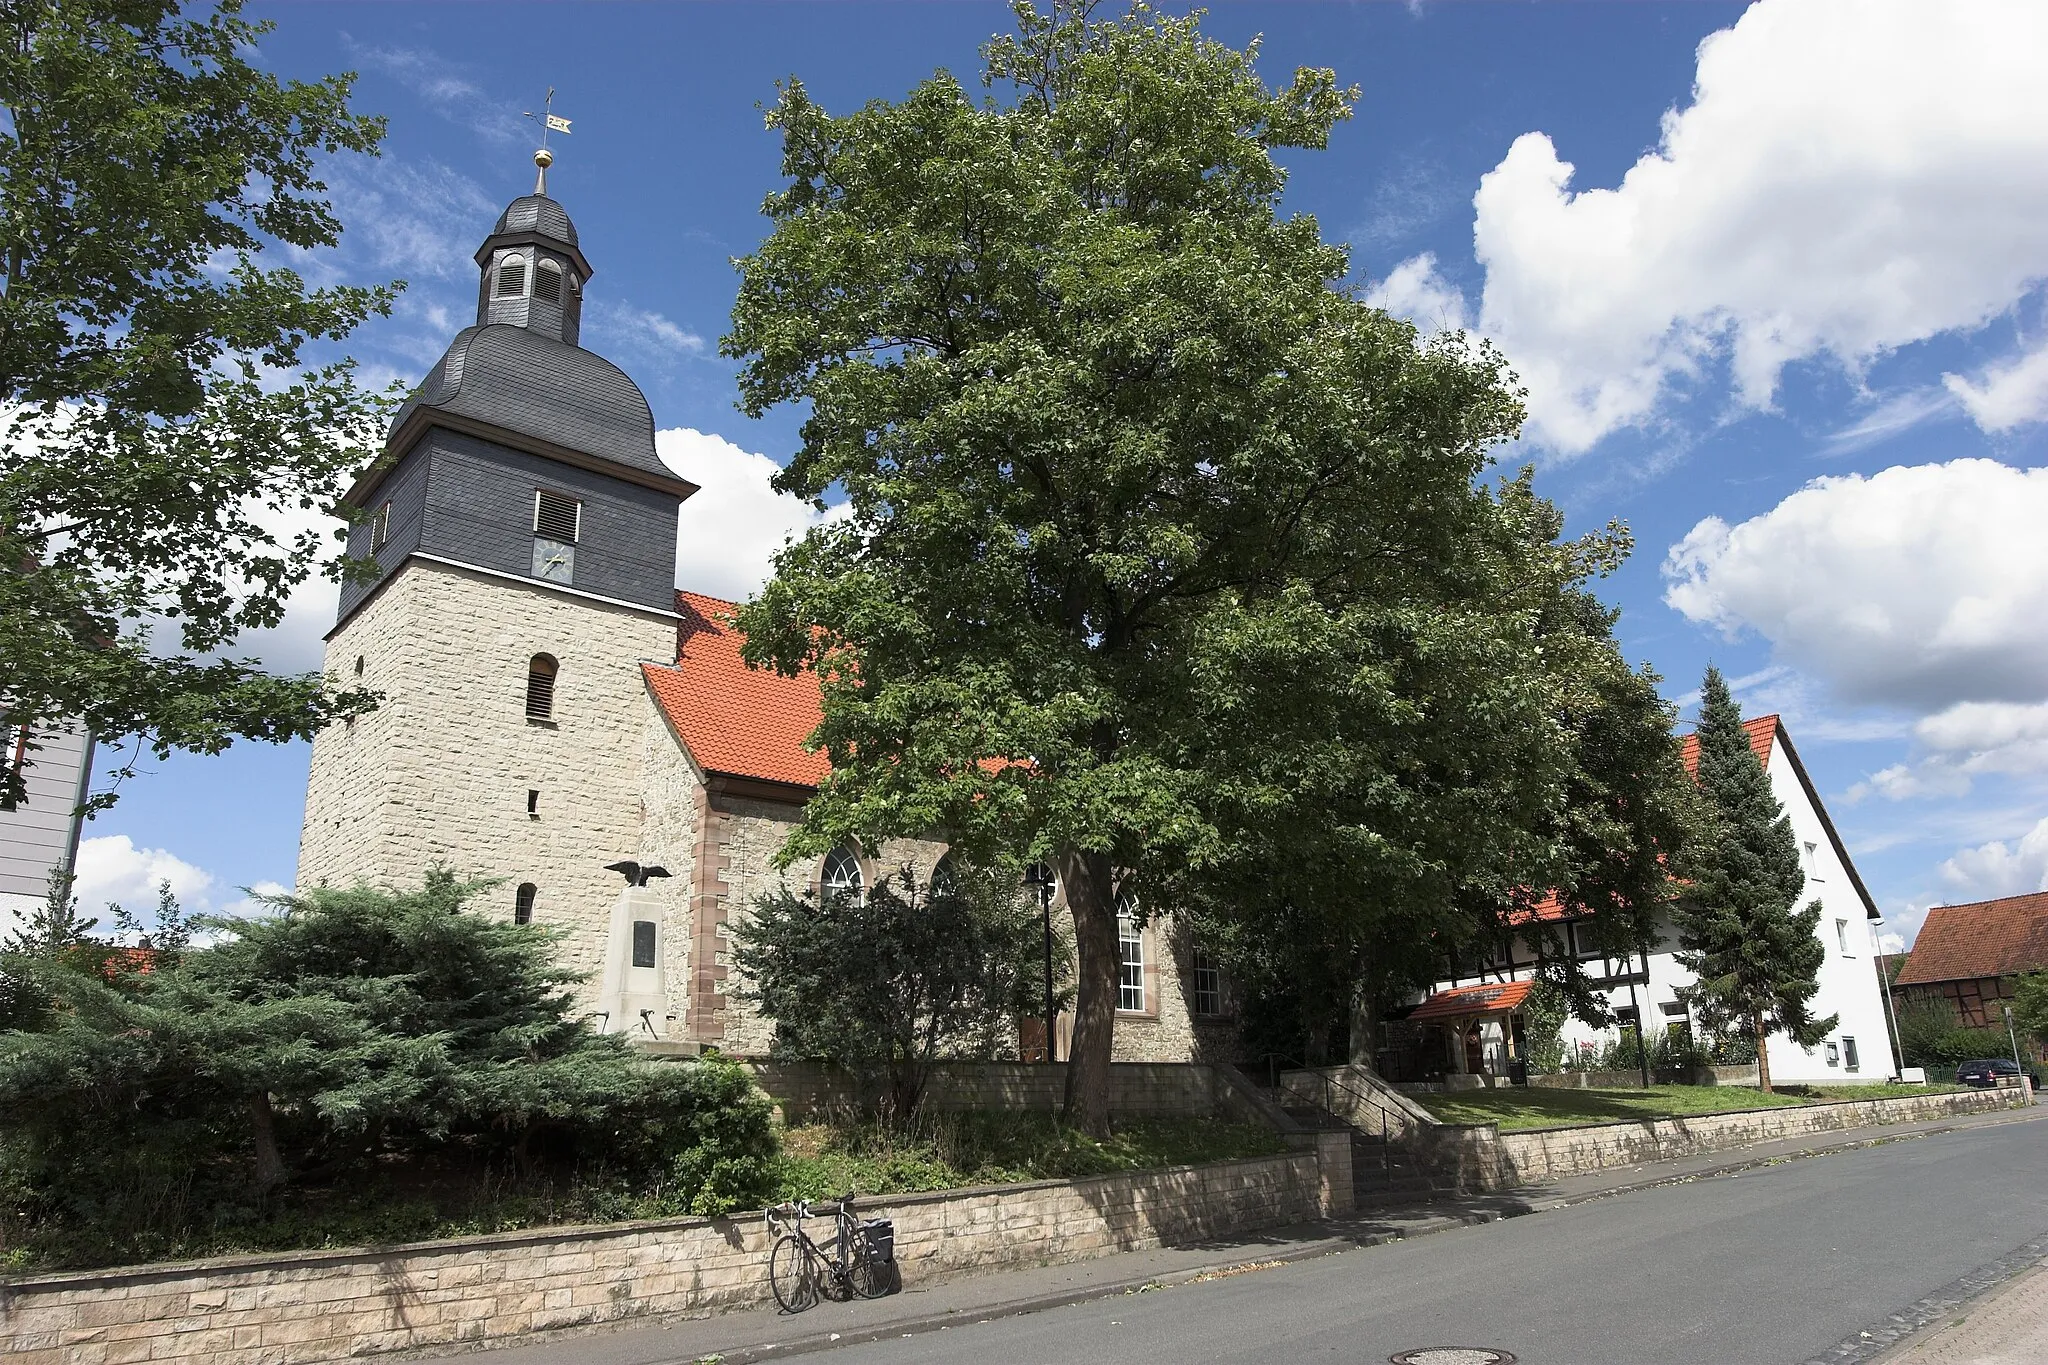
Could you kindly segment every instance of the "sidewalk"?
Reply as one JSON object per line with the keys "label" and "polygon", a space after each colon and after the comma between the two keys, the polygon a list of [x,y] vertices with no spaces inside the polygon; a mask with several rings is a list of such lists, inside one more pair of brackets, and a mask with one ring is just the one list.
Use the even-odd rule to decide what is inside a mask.
{"label": "sidewalk", "polygon": [[[1628,1192],[1962,1129],[2048,1118],[2048,1108],[2034,1108],[1780,1140],[1686,1159],[1610,1170],[1549,1185],[1490,1195],[1443,1197],[1427,1205],[1367,1210],[1348,1218],[1266,1230],[1199,1244],[1110,1255],[1087,1261],[963,1275],[933,1283],[910,1282],[901,1293],[882,1300],[844,1304],[825,1302],[800,1315],[783,1315],[771,1307],[658,1325],[615,1325],[558,1334],[490,1350],[480,1365],[557,1365],[572,1358],[580,1365],[680,1365],[715,1357],[721,1365],[738,1365],[1042,1310],[1076,1302],[1269,1269],[1286,1263],[1569,1206]],[[1913,1359],[1912,1365],[1952,1365],[1975,1357],[1956,1355]],[[2036,1293],[2048,1325],[2048,1281]],[[2048,1359],[2037,1349],[2026,1360]]]}
{"label": "sidewalk", "polygon": [[1964,1306],[1953,1319],[1904,1342],[1899,1348],[1878,1358],[1877,1365],[2037,1365],[2048,1358],[2048,1268],[2038,1268],[2017,1277],[1979,1301]]}

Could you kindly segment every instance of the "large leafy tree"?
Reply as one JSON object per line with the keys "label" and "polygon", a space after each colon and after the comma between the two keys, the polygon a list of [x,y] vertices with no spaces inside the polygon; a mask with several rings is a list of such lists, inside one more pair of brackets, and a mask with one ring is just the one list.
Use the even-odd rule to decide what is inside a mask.
{"label": "large leafy tree", "polygon": [[1781,1030],[1802,1046],[1814,1046],[1833,1029],[1837,1016],[1815,1019],[1810,1008],[1826,949],[1816,932],[1823,908],[1818,900],[1795,910],[1805,879],[1795,835],[1742,725],[1740,712],[1719,670],[1709,666],[1704,679],[1698,735],[1697,782],[1705,809],[1706,829],[1682,864],[1688,875],[1676,905],[1681,963],[1697,974],[1704,1014],[1747,1021],[1756,1043],[1762,1089],[1771,1090],[1766,1038]]}
{"label": "large leafy tree", "polygon": [[[988,45],[986,82],[1010,97],[983,101],[943,71],[895,102],[831,116],[792,81],[768,117],[783,138],[786,186],[766,201],[774,231],[746,260],[727,353],[741,360],[744,409],[807,404],[802,443],[776,485],[811,500],[842,487],[850,511],[785,551],[771,585],[741,613],[751,663],[820,674],[831,772],[785,853],[819,852],[843,836],[939,831],[963,845],[1049,859],[1072,911],[1079,965],[1067,1108],[1081,1124],[1104,1127],[1117,979],[1117,909],[1165,907],[1188,869],[1221,867],[1263,799],[1297,812],[1331,791],[1398,821],[1390,834],[1359,820],[1319,838],[1403,886],[1398,913],[1424,917],[1453,893],[1501,904],[1542,860],[1543,826],[1567,767],[1538,657],[1539,610],[1500,588],[1533,551],[1527,513],[1477,483],[1493,447],[1516,432],[1520,403],[1496,355],[1451,338],[1419,347],[1414,329],[1367,306],[1345,285],[1348,261],[1308,217],[1281,214],[1281,150],[1321,148],[1354,99],[1328,71],[1304,69],[1272,90],[1244,52],[1140,5],[1111,23],[1064,4],[1045,15],[1020,5],[1020,32]],[[1267,775],[1229,789],[1246,754],[1270,754]],[[1345,873],[1302,864],[1327,906]],[[1318,728],[1360,699],[1366,716],[1337,734]]]}
{"label": "large leafy tree", "polygon": [[178,0],[8,0],[0,5],[0,583],[0,709],[35,722],[82,721],[102,736],[142,736],[162,756],[174,748],[214,753],[238,738],[301,738],[370,701],[313,676],[284,677],[222,653],[246,630],[274,625],[320,555],[318,524],[333,508],[341,479],[370,448],[383,412],[344,361],[301,369],[306,344],[339,338],[389,304],[389,289],[309,285],[284,259],[334,245],[340,232],[317,171],[327,154],[375,152],[383,124],[348,109],[349,77],[283,82],[258,64],[253,47],[270,26],[243,18],[241,0],[189,7]]}

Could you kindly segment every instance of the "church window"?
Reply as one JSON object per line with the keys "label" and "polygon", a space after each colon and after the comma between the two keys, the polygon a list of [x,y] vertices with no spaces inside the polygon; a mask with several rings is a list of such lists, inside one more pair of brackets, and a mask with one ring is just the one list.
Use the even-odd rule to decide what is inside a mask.
{"label": "church window", "polygon": [[525,714],[529,720],[546,721],[551,719],[556,684],[559,668],[557,660],[549,654],[536,654],[530,659],[526,691]]}
{"label": "church window", "polygon": [[373,553],[378,552],[390,542],[390,525],[391,503],[387,500],[377,508],[372,520],[371,549]]}
{"label": "church window", "polygon": [[1205,1016],[1217,1016],[1223,1014],[1222,972],[1216,958],[1204,949],[1195,948],[1190,956],[1193,981],[1192,1001],[1195,1014]]}
{"label": "church window", "polygon": [[512,298],[522,296],[525,291],[525,257],[515,254],[503,258],[498,269],[495,295],[500,298]]}
{"label": "church window", "polygon": [[535,535],[564,544],[574,544],[580,537],[580,501],[563,494],[539,488],[536,492],[533,530]]}
{"label": "church window", "polygon": [[858,900],[863,890],[864,882],[857,857],[851,849],[842,846],[832,850],[826,857],[821,874],[821,885],[826,898],[844,894]]}
{"label": "church window", "polygon": [[537,896],[537,887],[531,882],[519,884],[516,891],[513,916],[515,924],[531,924],[534,906]]}
{"label": "church window", "polygon": [[534,281],[533,295],[536,299],[551,303],[558,303],[561,296],[562,270],[559,264],[551,260],[543,259],[537,263]]}
{"label": "church window", "polygon": [[20,791],[28,761],[29,732],[26,726],[0,721],[0,811],[14,811],[17,807],[16,795]]}
{"label": "church window", "polygon": [[1119,911],[1117,920],[1120,958],[1117,1008],[1121,1011],[1142,1012],[1146,1009],[1145,969],[1145,947],[1141,930],[1135,919],[1133,905],[1127,900]]}
{"label": "church window", "polygon": [[956,893],[959,889],[955,863],[951,854],[947,853],[941,857],[935,865],[928,882],[928,892],[935,895],[950,895]]}

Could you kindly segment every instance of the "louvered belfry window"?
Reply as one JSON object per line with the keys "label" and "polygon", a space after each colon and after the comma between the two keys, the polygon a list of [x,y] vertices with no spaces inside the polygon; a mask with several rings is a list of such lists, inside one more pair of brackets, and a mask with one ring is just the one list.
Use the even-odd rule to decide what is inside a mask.
{"label": "louvered belfry window", "polygon": [[534,280],[533,295],[535,299],[551,303],[559,302],[561,293],[562,269],[557,263],[544,259],[538,262]]}
{"label": "louvered belfry window", "polygon": [[580,501],[563,494],[543,489],[536,491],[533,534],[565,544],[574,544],[580,537]]}
{"label": "louvered belfry window", "polygon": [[496,296],[501,298],[518,297],[525,292],[525,262],[522,256],[514,255],[504,258],[499,267],[497,277]]}
{"label": "louvered belfry window", "polygon": [[545,721],[551,719],[558,668],[558,663],[551,655],[537,654],[530,660],[526,694],[525,713],[528,719]]}

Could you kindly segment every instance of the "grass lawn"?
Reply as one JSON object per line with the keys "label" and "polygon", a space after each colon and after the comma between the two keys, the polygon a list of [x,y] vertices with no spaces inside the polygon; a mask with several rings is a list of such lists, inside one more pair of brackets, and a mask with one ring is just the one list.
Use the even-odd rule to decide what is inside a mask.
{"label": "grass lawn", "polygon": [[781,1198],[823,1198],[853,1192],[876,1195],[1089,1176],[1280,1153],[1288,1149],[1283,1139],[1267,1128],[1196,1119],[1135,1120],[1118,1123],[1107,1141],[1098,1141],[1057,1123],[1049,1114],[967,1114],[932,1115],[907,1134],[872,1125],[802,1125],[785,1130],[780,1174]]}
{"label": "grass lawn", "polygon": [[1534,1086],[1418,1095],[1412,1097],[1446,1123],[1464,1124],[1497,1123],[1503,1131],[1563,1126],[1573,1126],[1799,1105],[1824,1100],[1877,1098],[1948,1091],[1953,1086],[1853,1085],[1781,1087],[1768,1095],[1750,1087],[1657,1085],[1646,1089],[1554,1089]]}

